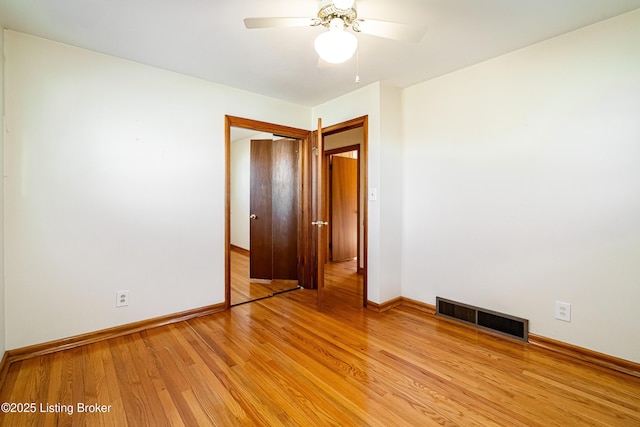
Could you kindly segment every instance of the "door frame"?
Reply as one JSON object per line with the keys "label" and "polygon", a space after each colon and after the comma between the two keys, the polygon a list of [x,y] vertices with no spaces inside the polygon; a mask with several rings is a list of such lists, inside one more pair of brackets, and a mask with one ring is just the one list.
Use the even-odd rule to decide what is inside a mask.
{"label": "door frame", "polygon": [[306,260],[306,247],[311,240],[309,236],[311,218],[309,212],[311,196],[309,157],[311,136],[312,131],[234,116],[225,115],[225,308],[229,309],[231,305],[231,259],[230,252],[231,224],[230,215],[231,189],[230,185],[231,175],[231,158],[230,154],[231,144],[231,127],[236,127],[269,133],[279,136],[301,140],[301,167],[300,171],[301,185],[301,198],[299,202],[299,215],[300,221],[299,228],[300,232],[298,246],[299,265],[302,265],[302,274],[299,284],[305,288],[310,281],[308,275],[310,262]]}
{"label": "door frame", "polygon": [[[230,127],[236,127],[270,133],[275,135],[294,138],[302,140],[301,177],[301,190],[300,216],[301,222],[300,231],[299,254],[303,268],[302,281],[300,285],[306,288],[311,287],[313,271],[312,265],[314,260],[310,258],[313,230],[311,225],[312,187],[311,165],[312,155],[312,131],[229,115],[225,115],[225,309],[231,308],[231,302],[230,221]],[[363,137],[361,151],[364,167],[361,176],[366,195],[368,184],[368,116],[366,115],[343,122],[322,128],[319,133],[323,136],[358,128],[363,128]],[[363,208],[363,273],[362,306],[366,308],[368,303],[368,204],[365,197]],[[323,212],[326,218],[327,212]]]}
{"label": "door frame", "polygon": [[[334,134],[358,128],[362,128],[363,136],[359,155],[362,156],[362,162],[358,164],[364,166],[361,171],[358,184],[359,192],[362,184],[365,196],[363,206],[360,207],[363,209],[362,239],[363,283],[362,295],[363,297],[362,306],[366,308],[368,304],[368,211],[368,204],[366,196],[368,187],[368,176],[367,172],[368,166],[368,115],[366,115],[343,122],[322,128],[322,138]],[[328,218],[328,203],[324,203],[324,216]],[[328,197],[328,193],[327,186],[324,186],[324,200],[326,201]],[[358,260],[358,270],[360,270],[359,262]],[[357,230],[360,232],[360,225]],[[326,152],[323,152],[323,157]]]}

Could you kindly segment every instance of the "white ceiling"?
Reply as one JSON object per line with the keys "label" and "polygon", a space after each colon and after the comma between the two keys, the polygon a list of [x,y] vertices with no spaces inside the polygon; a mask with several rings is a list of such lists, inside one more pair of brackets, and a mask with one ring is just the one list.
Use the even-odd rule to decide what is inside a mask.
{"label": "white ceiling", "polygon": [[[77,46],[303,105],[313,106],[357,89],[355,58],[341,65],[320,68],[313,46],[314,38],[324,29],[310,27],[246,30],[243,23],[244,17],[314,17],[320,2],[313,0],[0,0],[0,24],[6,28]],[[640,7],[639,0],[358,0],[358,17],[426,25],[427,31],[421,42],[415,44],[395,41],[359,34],[359,73],[362,86],[377,81],[385,81],[400,87],[406,87]]]}

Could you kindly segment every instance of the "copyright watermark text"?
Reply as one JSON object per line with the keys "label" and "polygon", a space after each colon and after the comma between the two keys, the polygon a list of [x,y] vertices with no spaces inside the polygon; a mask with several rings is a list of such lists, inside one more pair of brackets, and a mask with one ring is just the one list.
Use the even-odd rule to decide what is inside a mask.
{"label": "copyright watermark text", "polygon": [[75,413],[108,413],[111,411],[112,405],[108,405],[93,403],[79,403],[73,404],[22,402],[3,402],[0,406],[1,413],[65,413],[72,416]]}

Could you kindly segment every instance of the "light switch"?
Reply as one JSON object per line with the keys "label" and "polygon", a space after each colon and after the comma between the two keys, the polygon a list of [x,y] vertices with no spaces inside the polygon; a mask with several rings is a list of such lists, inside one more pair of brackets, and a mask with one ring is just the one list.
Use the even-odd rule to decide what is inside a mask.
{"label": "light switch", "polygon": [[377,199],[377,188],[369,188],[369,200],[372,201],[376,201]]}

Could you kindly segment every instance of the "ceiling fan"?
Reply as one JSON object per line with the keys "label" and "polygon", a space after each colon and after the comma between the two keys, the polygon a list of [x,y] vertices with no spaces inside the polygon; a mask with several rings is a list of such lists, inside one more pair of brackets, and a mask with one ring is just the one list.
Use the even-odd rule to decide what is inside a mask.
{"label": "ceiling fan", "polygon": [[364,19],[358,17],[355,0],[321,0],[317,17],[309,18],[279,17],[245,18],[244,22],[246,29],[268,28],[272,27],[321,26],[328,27],[328,31],[322,33],[315,39],[315,48],[321,59],[327,62],[335,64],[344,62],[351,58],[357,48],[358,42],[354,33],[360,33],[402,41],[419,42],[426,31],[426,27],[393,22]]}

